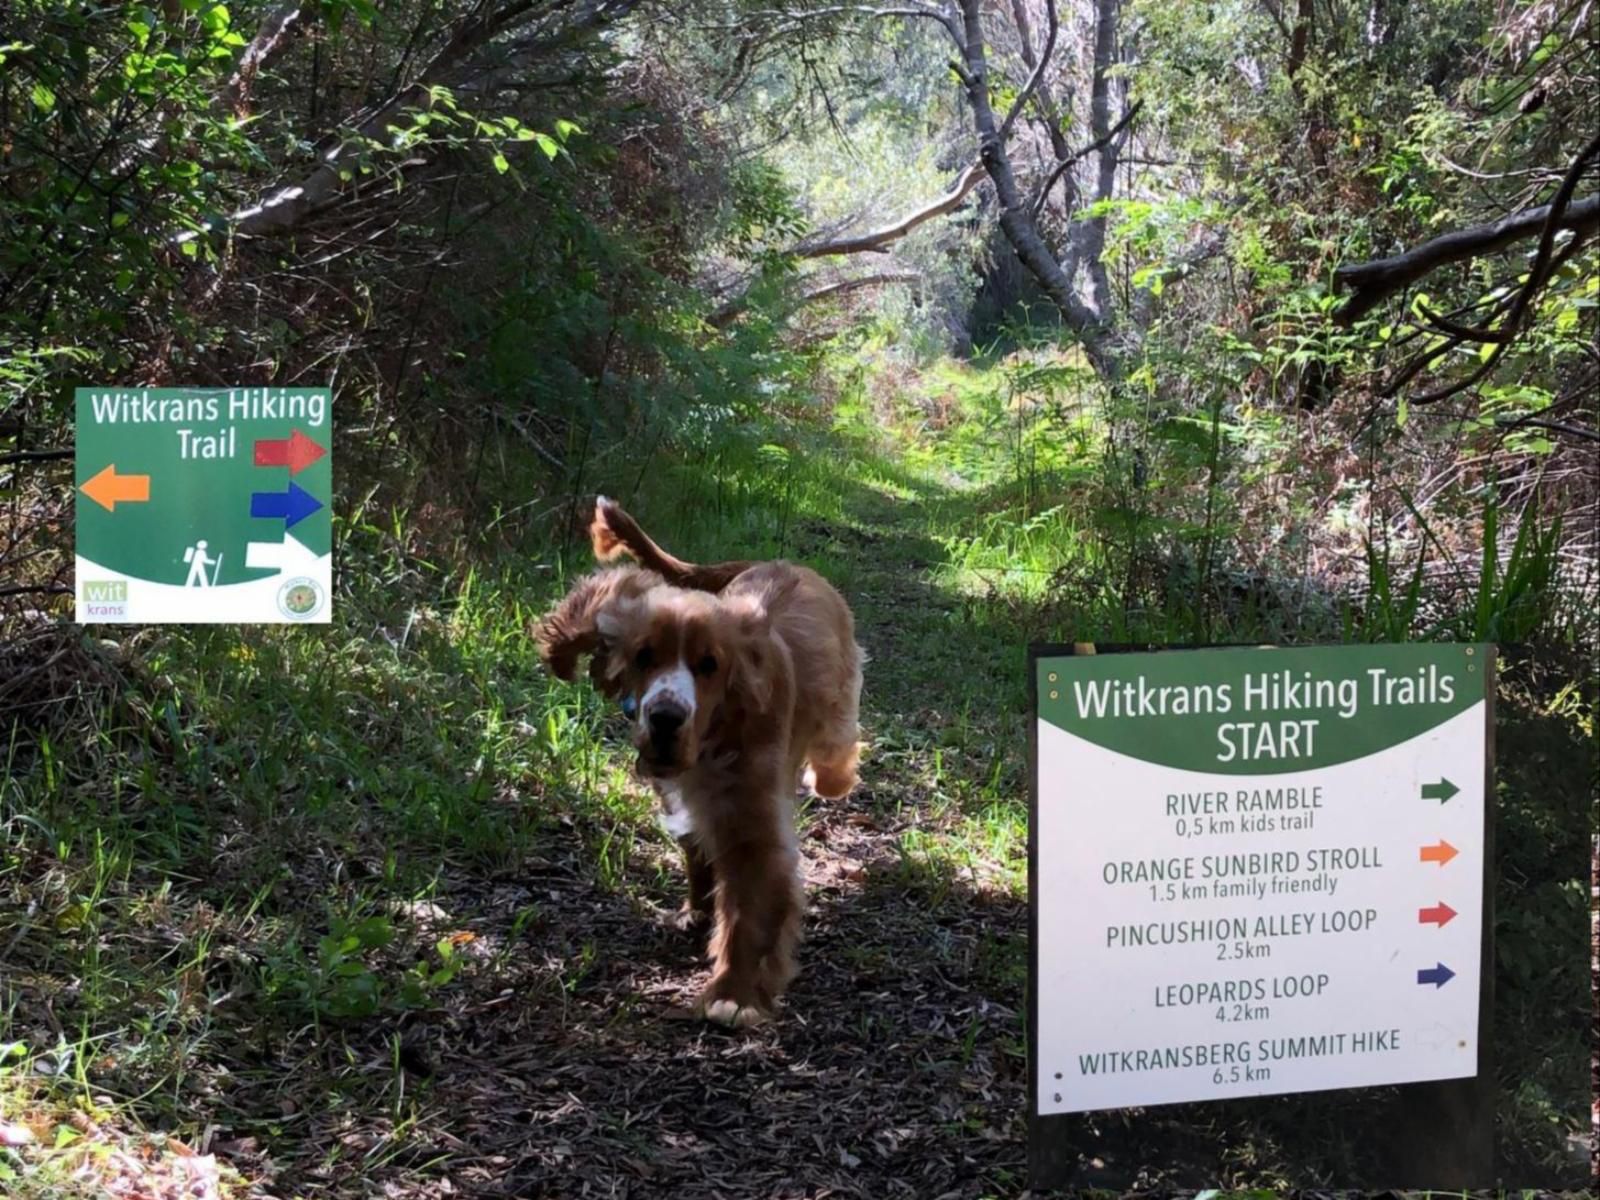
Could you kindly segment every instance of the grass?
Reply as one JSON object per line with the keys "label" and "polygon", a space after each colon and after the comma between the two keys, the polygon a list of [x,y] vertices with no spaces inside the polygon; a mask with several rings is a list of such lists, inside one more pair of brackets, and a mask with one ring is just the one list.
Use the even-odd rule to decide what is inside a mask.
{"label": "grass", "polygon": [[[92,630],[48,635],[62,662],[8,725],[0,808],[0,1121],[34,1139],[0,1152],[0,1178],[20,1197],[96,1195],[132,1161],[175,1188],[196,1171],[221,1195],[432,1195],[441,1176],[464,1188],[554,1189],[586,1170],[641,1195],[713,1188],[712,1161],[741,1163],[751,1196],[867,1180],[931,1195],[1011,1195],[1021,1190],[1026,846],[1024,661],[1030,639],[1186,639],[1202,616],[1217,639],[1339,635],[1335,608],[1196,607],[1192,577],[1136,559],[1094,487],[1104,442],[1082,413],[1074,364],[1023,360],[976,368],[947,365],[887,399],[858,375],[827,414],[796,412],[627,465],[593,463],[590,484],[619,495],[666,545],[688,558],[785,556],[818,566],[849,595],[871,656],[863,720],[871,748],[862,790],[845,807],[810,806],[801,821],[814,905],[790,1021],[743,1042],[671,1021],[701,969],[692,946],[664,929],[681,887],[673,848],[617,750],[620,719],[587,688],[553,685],[540,669],[526,630],[586,559],[585,547],[550,537],[453,571],[417,551],[409,514],[356,509],[341,530],[339,597],[333,628]],[[1575,793],[1561,765],[1592,720],[1592,703],[1534,664],[1512,680],[1544,773],[1513,776],[1501,805],[1515,876],[1501,906],[1503,968],[1530,993],[1583,997],[1581,966],[1551,956],[1584,906],[1566,857],[1582,817],[1550,802]],[[1560,1176],[1565,1135],[1581,1123],[1583,1020],[1549,1023],[1545,1004],[1502,1009],[1514,1077],[1503,1129],[1522,1168]],[[1225,1183],[1292,1180],[1304,1153],[1278,1103],[1214,1118],[1244,1152],[1217,1159],[1211,1134],[1183,1149]],[[767,1133],[700,1120],[710,1097],[774,1114]],[[1018,418],[1039,395],[1062,411],[1049,425]]]}

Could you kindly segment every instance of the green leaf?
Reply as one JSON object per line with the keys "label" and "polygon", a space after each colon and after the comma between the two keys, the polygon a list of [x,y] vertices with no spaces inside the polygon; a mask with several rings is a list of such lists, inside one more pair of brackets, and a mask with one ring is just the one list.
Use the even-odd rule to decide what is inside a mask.
{"label": "green leaf", "polygon": [[564,143],[572,134],[582,135],[584,131],[574,122],[563,119],[558,119],[555,124],[556,132]]}
{"label": "green leaf", "polygon": [[58,932],[68,932],[82,928],[87,922],[90,912],[90,907],[87,902],[80,900],[66,907],[55,917],[55,927]]}
{"label": "green leaf", "polygon": [[54,110],[56,102],[55,93],[46,85],[42,82],[35,82],[31,91],[31,98],[34,105],[43,112],[48,113]]}
{"label": "green leaf", "polygon": [[550,159],[554,159],[560,152],[560,145],[547,134],[535,132],[534,137],[540,147]]}
{"label": "green leaf", "polygon": [[503,154],[498,152],[494,154],[492,161],[497,172],[503,174],[509,170],[509,163]]}

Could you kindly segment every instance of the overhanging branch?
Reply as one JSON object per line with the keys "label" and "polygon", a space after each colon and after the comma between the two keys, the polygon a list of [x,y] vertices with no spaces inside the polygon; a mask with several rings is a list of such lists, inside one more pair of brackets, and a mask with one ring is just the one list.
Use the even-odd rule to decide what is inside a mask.
{"label": "overhanging branch", "polygon": [[[924,277],[918,271],[885,271],[838,281],[815,288],[799,295],[787,306],[791,311],[826,298],[868,288],[893,284],[918,282]],[[747,292],[722,305],[706,318],[707,325],[715,329],[724,329],[733,323],[749,306],[749,296]]]}
{"label": "overhanging branch", "polygon": [[1032,208],[1033,215],[1036,219],[1041,213],[1051,189],[1062,174],[1084,158],[1108,146],[1136,116],[1144,103],[1141,98],[1130,105],[1118,122],[1103,136],[1059,162],[1038,189]]}
{"label": "overhanging branch", "polygon": [[911,212],[891,224],[864,234],[796,248],[792,253],[798,258],[814,258],[861,253],[885,253],[890,246],[927,221],[952,212],[963,204],[967,196],[985,177],[981,163],[973,163],[965,168],[949,192],[938,199]]}
{"label": "overhanging branch", "polygon": [[[1502,326],[1497,329],[1458,326],[1447,331],[1467,339],[1482,343],[1508,343],[1514,340],[1534,298],[1543,287],[1548,277],[1556,233],[1588,161],[1600,152],[1600,134],[1597,134],[1570,164],[1556,195],[1551,202],[1533,264],[1527,278]],[[1584,235],[1580,232],[1575,239],[1581,241]]]}
{"label": "overhanging branch", "polygon": [[[1335,316],[1340,323],[1348,324],[1367,314],[1391,295],[1413,284],[1441,266],[1490,254],[1543,232],[1554,205],[1549,204],[1515,213],[1500,220],[1441,235],[1400,254],[1381,259],[1339,267],[1334,274],[1335,285],[1354,292]],[[1555,231],[1568,230],[1585,237],[1600,230],[1600,194],[1569,204],[1555,226]]]}
{"label": "overhanging branch", "polygon": [[[495,39],[523,22],[540,17],[537,0],[510,0],[499,6],[478,7],[474,14],[462,22],[418,77],[358,119],[348,133],[300,181],[277,188],[258,203],[234,212],[227,220],[233,231],[244,236],[264,236],[288,233],[310,215],[330,205],[342,194],[353,163],[365,144],[386,139],[412,108],[426,105],[431,87],[459,82],[462,75],[469,74],[476,55]],[[522,58],[532,57],[628,14],[639,0],[588,0],[560,25],[513,44],[509,50]],[[174,244],[191,240],[196,234],[187,231],[172,238]],[[567,6],[561,3],[546,11],[550,13]]]}

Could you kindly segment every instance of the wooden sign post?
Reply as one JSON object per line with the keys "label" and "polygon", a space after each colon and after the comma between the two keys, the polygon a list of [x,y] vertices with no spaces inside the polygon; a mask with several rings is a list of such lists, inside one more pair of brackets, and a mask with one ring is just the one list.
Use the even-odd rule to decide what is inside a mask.
{"label": "wooden sign post", "polygon": [[1395,1172],[1444,1171],[1449,1177],[1372,1180],[1371,1186],[1486,1187],[1493,1183],[1489,1022],[1493,965],[1490,906],[1493,647],[1418,645],[1082,653],[1036,646],[1029,665],[1035,697],[1030,770],[1030,1159],[1036,1187],[1086,1182],[1068,1114],[1341,1089],[1416,1084],[1447,1119],[1410,1125],[1411,1151]]}

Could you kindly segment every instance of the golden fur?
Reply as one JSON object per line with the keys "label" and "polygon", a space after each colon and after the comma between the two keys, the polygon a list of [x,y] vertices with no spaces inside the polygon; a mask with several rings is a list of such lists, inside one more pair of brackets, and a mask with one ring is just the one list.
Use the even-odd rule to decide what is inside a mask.
{"label": "golden fur", "polygon": [[823,797],[844,797],[857,783],[859,699],[864,655],[854,639],[853,617],[839,592],[811,569],[784,561],[696,566],[674,558],[658,548],[618,506],[601,499],[592,530],[596,551],[604,558],[628,551],[645,565],[602,568],[581,580],[536,630],[542,657],[556,675],[571,680],[580,656],[591,655],[591,675],[603,693],[640,701],[632,732],[638,768],[682,814],[690,881],[689,916],[714,907],[710,949],[714,973],[697,1006],[709,1019],[742,1026],[769,1017],[793,975],[803,904],[791,801],[803,771]]}

